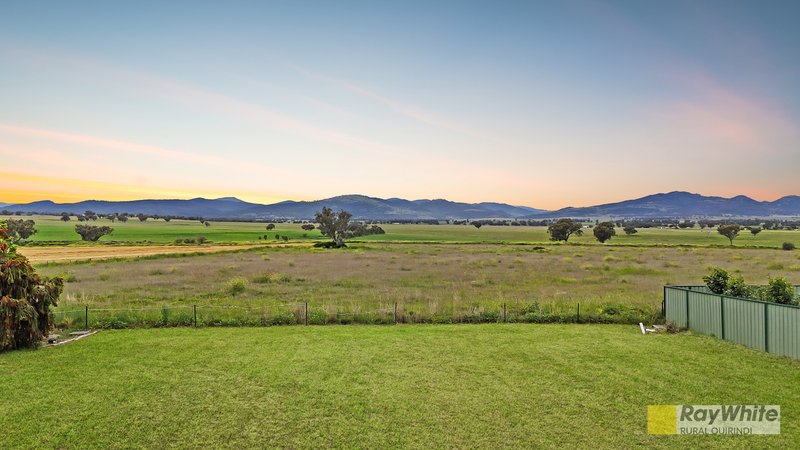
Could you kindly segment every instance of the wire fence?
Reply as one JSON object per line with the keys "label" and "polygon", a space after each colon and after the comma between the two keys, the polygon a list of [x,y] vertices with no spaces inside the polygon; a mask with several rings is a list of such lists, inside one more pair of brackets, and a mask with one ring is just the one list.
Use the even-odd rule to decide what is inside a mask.
{"label": "wire fence", "polygon": [[85,305],[80,309],[71,304],[68,308],[53,310],[54,324],[61,329],[76,329],[154,327],[176,327],[307,325],[363,324],[444,323],[486,323],[509,322],[538,323],[610,323],[635,324],[640,322],[655,323],[662,321],[663,310],[658,306],[627,306],[616,304],[587,304],[558,302],[544,303],[502,303],[444,308],[425,307],[418,304],[390,303],[371,308],[347,308],[340,305],[314,304],[307,302],[275,302],[253,305],[222,305],[206,304],[153,306],[147,307],[105,307]]}

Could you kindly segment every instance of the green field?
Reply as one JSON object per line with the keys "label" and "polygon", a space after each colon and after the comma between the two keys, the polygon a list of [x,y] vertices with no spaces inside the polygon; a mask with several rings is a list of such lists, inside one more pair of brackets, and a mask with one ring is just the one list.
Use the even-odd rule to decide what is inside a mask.
{"label": "green field", "polygon": [[[125,223],[99,219],[89,224],[112,226],[115,230],[112,235],[101,238],[101,242],[135,242],[172,243],[176,239],[194,238],[201,235],[216,243],[243,243],[264,242],[258,239],[266,234],[268,243],[274,240],[276,234],[285,235],[292,241],[306,241],[322,238],[318,230],[306,231],[301,229],[299,224],[277,224],[274,230],[266,231],[264,223],[232,222],[212,222],[209,228],[197,221],[173,220],[169,222],[151,219],[143,223],[134,218]],[[399,225],[387,224],[381,226],[387,234],[359,237],[356,241],[470,243],[548,243],[549,238],[545,227],[484,226],[478,229],[470,225]],[[637,234],[629,236],[617,228],[617,235],[604,245],[608,246],[642,246],[665,245],[728,246],[729,241],[714,230],[688,229],[649,229],[641,228]],[[39,232],[31,238],[31,242],[80,242],[80,237],[74,232],[75,220],[66,223],[53,216],[28,216],[36,221]],[[800,231],[764,230],[755,237],[745,230],[733,243],[738,247],[758,247],[779,248],[783,242],[791,242],[800,247]],[[569,243],[600,245],[594,238],[590,229],[586,229],[584,235],[571,237]]]}
{"label": "green field", "polygon": [[[0,448],[138,448],[171,447],[194,448],[312,447],[375,448],[529,448],[533,447],[622,448],[797,448],[800,444],[800,391],[795,387],[800,363],[746,349],[713,338],[687,335],[641,335],[634,326],[538,325],[495,325],[296,327],[217,329],[172,329],[107,331],[63,347],[0,354],[0,430]],[[782,404],[781,436],[647,436],[645,411],[650,404]]]}
{"label": "green field", "polygon": [[211,222],[208,227],[198,221],[178,220],[165,221],[152,219],[142,222],[133,217],[126,222],[112,222],[106,219],[86,222],[78,222],[74,219],[66,223],[53,216],[24,216],[20,218],[33,219],[36,223],[37,233],[30,238],[30,242],[80,242],[80,237],[74,230],[76,224],[81,223],[102,226],[111,226],[114,230],[113,234],[101,237],[100,242],[134,242],[171,243],[178,239],[195,238],[203,235],[210,241],[216,243],[241,243],[264,242],[258,238],[267,235],[269,242],[273,242],[276,234],[285,235],[292,240],[322,238],[318,230],[306,231],[301,229],[299,224],[276,224],[276,230],[266,231],[266,223],[230,222]]}

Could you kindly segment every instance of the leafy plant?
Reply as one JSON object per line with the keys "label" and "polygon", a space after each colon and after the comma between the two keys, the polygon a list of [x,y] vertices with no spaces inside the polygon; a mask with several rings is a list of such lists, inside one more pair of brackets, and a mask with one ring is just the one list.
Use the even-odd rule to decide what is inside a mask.
{"label": "leafy plant", "polygon": [[795,293],[795,288],[784,278],[779,276],[774,278],[770,277],[767,285],[763,292],[763,300],[782,304],[795,304],[796,302],[794,297]]}
{"label": "leafy plant", "polygon": [[11,241],[12,237],[4,221],[0,221],[0,351],[10,349],[35,346],[51,329],[53,320],[51,306],[55,306],[63,288],[63,281],[60,277],[50,278],[42,277],[37,274],[26,257],[16,252],[16,247]]}
{"label": "leafy plant", "polygon": [[730,276],[728,272],[722,268],[716,267],[711,269],[709,275],[703,277],[703,280],[712,292],[718,294],[725,294],[727,289]]}
{"label": "leafy plant", "polygon": [[735,297],[739,297],[746,298],[751,296],[751,291],[750,287],[746,285],[742,276],[734,276],[729,278],[726,289],[725,294]]}

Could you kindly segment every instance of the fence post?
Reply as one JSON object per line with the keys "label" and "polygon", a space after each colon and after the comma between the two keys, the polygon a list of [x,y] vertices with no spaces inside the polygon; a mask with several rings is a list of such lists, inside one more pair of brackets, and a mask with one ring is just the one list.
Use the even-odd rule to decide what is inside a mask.
{"label": "fence post", "polygon": [[580,323],[580,303],[577,303],[577,315],[576,322],[579,323]]}
{"label": "fence post", "polygon": [[397,302],[395,302],[394,305],[394,324],[397,324]]}
{"label": "fence post", "polygon": [[667,286],[663,286],[662,309],[662,317],[666,319],[666,304],[667,290]]}
{"label": "fence post", "polygon": [[308,325],[308,303],[306,300],[305,305],[305,325]]}
{"label": "fence post", "polygon": [[507,322],[507,312],[506,303],[504,303],[503,306],[503,321],[506,322]]}
{"label": "fence post", "polygon": [[765,351],[769,353],[769,344],[768,321],[768,303],[764,303],[764,341]]}
{"label": "fence post", "polygon": [[87,330],[89,329],[88,324],[88,305],[89,304],[85,305],[85,329]]}
{"label": "fence post", "polygon": [[197,325],[197,305],[193,305],[193,318],[194,326],[196,329]]}
{"label": "fence post", "polygon": [[721,318],[720,316],[721,328],[721,337],[724,341],[725,339],[725,317],[724,310],[725,300],[725,296],[720,296],[720,312]]}
{"label": "fence post", "polygon": [[689,304],[689,290],[685,290],[686,314],[686,329],[690,328],[689,311],[690,311]]}

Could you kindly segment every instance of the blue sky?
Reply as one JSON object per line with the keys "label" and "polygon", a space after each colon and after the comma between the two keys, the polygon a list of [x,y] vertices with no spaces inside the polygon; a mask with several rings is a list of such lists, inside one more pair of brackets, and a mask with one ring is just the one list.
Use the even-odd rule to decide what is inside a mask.
{"label": "blue sky", "polygon": [[506,202],[544,208],[596,204],[665,191],[686,190],[712,195],[749,195],[762,201],[800,192],[800,61],[798,57],[800,2],[313,2],[292,2],[130,2],[18,2],[5,6],[0,38],[0,170],[0,201],[115,199],[232,195],[260,202],[322,198],[347,193],[394,197]]}

